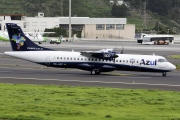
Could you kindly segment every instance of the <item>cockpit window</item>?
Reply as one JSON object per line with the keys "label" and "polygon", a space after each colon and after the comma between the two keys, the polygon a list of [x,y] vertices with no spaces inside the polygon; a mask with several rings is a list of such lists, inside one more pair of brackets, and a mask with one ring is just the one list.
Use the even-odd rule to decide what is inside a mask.
{"label": "cockpit window", "polygon": [[158,59],[158,62],[169,62],[165,59]]}

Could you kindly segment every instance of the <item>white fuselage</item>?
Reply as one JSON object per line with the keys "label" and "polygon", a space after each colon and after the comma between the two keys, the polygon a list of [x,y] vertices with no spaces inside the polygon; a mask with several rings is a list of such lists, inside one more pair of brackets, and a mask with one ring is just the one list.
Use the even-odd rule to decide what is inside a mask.
{"label": "white fuselage", "polygon": [[98,59],[90,57],[86,57],[82,56],[80,52],[58,51],[17,51],[15,52],[5,52],[7,55],[22,59],[36,63],[54,67],[71,68],[79,68],[75,65],[84,64],[96,66],[102,65],[100,66],[106,65],[111,66],[116,68],[115,70],[143,71],[156,72],[164,72],[162,71],[168,72],[176,69],[176,67],[165,59],[165,58],[161,56],[149,55],[143,55],[123,54],[117,54],[119,57],[116,58],[115,61],[109,60]]}

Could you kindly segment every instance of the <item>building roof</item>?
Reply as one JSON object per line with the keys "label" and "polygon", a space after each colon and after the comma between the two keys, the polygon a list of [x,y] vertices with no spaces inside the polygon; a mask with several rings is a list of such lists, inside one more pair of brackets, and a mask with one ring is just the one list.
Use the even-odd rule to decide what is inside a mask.
{"label": "building roof", "polygon": [[[82,17],[71,17],[71,23],[74,24],[127,24],[127,19],[125,18],[96,18]],[[62,24],[69,24],[69,17],[59,17],[59,23]]]}
{"label": "building roof", "polygon": [[0,16],[26,16],[23,14],[0,14]]}

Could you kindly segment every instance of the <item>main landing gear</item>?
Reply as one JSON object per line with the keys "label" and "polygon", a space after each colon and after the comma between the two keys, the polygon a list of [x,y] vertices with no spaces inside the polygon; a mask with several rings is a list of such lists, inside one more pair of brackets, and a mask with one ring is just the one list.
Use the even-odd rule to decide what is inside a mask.
{"label": "main landing gear", "polygon": [[99,75],[100,74],[100,70],[98,69],[94,69],[92,70],[91,71],[91,75]]}
{"label": "main landing gear", "polygon": [[165,77],[166,77],[166,72],[162,72],[162,76]]}

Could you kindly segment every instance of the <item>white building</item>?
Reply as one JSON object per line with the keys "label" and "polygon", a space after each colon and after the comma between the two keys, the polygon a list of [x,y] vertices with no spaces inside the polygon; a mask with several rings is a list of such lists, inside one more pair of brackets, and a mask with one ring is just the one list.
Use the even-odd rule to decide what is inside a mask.
{"label": "white building", "polygon": [[[102,39],[109,38],[120,38],[118,37],[130,39],[134,38],[135,34],[135,25],[129,24],[127,24],[127,19],[125,18],[98,18],[80,17],[72,17],[71,19],[72,29],[74,30],[81,31],[81,37],[84,38],[98,38]],[[28,32],[38,31],[43,32],[45,29],[46,28],[50,29],[56,27],[61,27],[67,30],[68,32],[69,28],[69,17],[44,17],[44,13],[38,13],[38,16],[34,17],[27,17],[23,15],[0,15],[0,30],[5,30],[5,23],[15,23],[21,26],[22,30]]]}
{"label": "white building", "polygon": [[[117,5],[122,5],[123,4],[123,0],[117,0],[116,6]],[[114,3],[114,1],[112,0],[110,0],[110,4],[113,5]]]}

